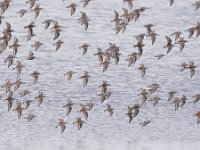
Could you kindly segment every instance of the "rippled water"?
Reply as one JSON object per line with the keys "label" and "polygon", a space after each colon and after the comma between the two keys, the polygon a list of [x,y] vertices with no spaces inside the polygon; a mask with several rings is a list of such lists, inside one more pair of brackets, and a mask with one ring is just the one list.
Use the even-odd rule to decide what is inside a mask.
{"label": "rippled water", "polygon": [[[5,20],[10,23],[14,30],[13,36],[17,36],[21,45],[13,65],[9,70],[3,60],[13,51],[9,48],[0,55],[0,64],[1,68],[0,79],[0,85],[4,85],[6,78],[14,82],[16,78],[15,70],[12,69],[16,63],[16,60],[20,60],[26,67],[22,70],[20,77],[26,84],[22,85],[19,90],[15,92],[15,97],[22,102],[26,99],[34,100],[29,109],[24,111],[21,119],[17,119],[16,112],[11,111],[7,113],[7,104],[4,100],[0,101],[0,131],[1,135],[0,142],[0,149],[15,149],[19,150],[40,149],[56,150],[72,149],[76,150],[80,149],[129,150],[152,150],[157,149],[161,150],[170,149],[177,150],[200,149],[199,139],[200,126],[196,125],[197,118],[193,114],[199,111],[199,103],[192,104],[192,96],[198,93],[200,89],[199,76],[200,70],[198,67],[192,80],[188,70],[182,73],[177,66],[183,62],[194,61],[197,66],[200,66],[199,51],[200,42],[198,38],[190,38],[182,53],[179,52],[179,47],[175,46],[170,54],[159,60],[155,59],[154,55],[167,52],[163,47],[167,43],[164,36],[176,31],[180,31],[184,32],[183,36],[187,38],[189,34],[185,31],[190,27],[195,25],[199,19],[200,10],[195,12],[191,5],[196,0],[175,0],[174,5],[170,8],[168,0],[134,0],[134,9],[145,6],[149,8],[142,14],[137,22],[132,22],[124,33],[115,34],[114,25],[111,21],[114,16],[113,10],[117,10],[122,15],[122,8],[128,8],[128,5],[121,0],[97,0],[91,1],[87,7],[84,9],[78,0],[69,1],[55,0],[41,0],[38,2],[44,9],[35,21],[37,27],[33,29],[37,36],[33,37],[30,41],[26,42],[26,37],[27,32],[23,27],[34,20],[34,13],[30,11],[21,19],[16,12],[20,9],[29,7],[24,0],[13,0],[10,6],[3,16],[7,16],[0,27],[1,32],[5,26]],[[141,88],[145,88],[154,82],[158,83],[162,86],[154,95],[160,96],[161,100],[157,106],[153,107],[151,102],[147,101],[142,108],[138,116],[134,118],[131,124],[128,124],[128,118],[125,114],[128,106],[142,102],[141,98],[137,96]],[[127,55],[138,50],[132,47],[136,42],[134,36],[147,32],[143,26],[150,23],[155,24],[153,28],[159,35],[157,38],[155,45],[151,46],[151,42],[149,38],[145,38],[145,44],[143,56],[138,60],[134,66],[128,67]],[[120,48],[121,54],[119,64],[115,65],[113,60],[107,71],[103,73],[97,57],[92,55],[97,51],[97,47],[104,49],[108,48],[108,42],[116,43]],[[59,51],[56,52],[52,41],[54,34],[49,30],[45,31],[41,22],[47,19],[56,19],[62,27],[63,31],[60,37],[64,42]],[[89,102],[97,103],[89,114],[88,120],[79,131],[72,123],[79,116],[83,117],[79,111],[80,105]],[[189,100],[184,107],[175,112],[173,105],[167,102],[167,92],[173,90],[178,90],[177,96],[186,95]],[[110,99],[101,105],[98,95],[101,92],[98,86],[103,80],[107,80],[111,85],[108,89],[113,92]],[[85,11],[91,20],[88,30],[85,32],[84,27],[79,24],[77,20],[80,16],[80,11]],[[65,103],[69,96],[75,104],[71,114],[67,118],[66,110],[62,107]],[[59,118],[64,118],[68,123],[65,132],[61,135],[60,130],[55,128]],[[45,95],[47,96],[41,106],[37,108],[37,102],[34,98],[40,90],[44,91]],[[80,77],[86,69],[92,77],[84,89]],[[70,16],[70,11],[64,7],[75,1],[79,5],[73,17]],[[37,70],[42,73],[37,84],[33,84],[33,79],[29,75],[33,70]],[[148,68],[145,76],[142,80],[139,70],[134,70],[143,62]],[[70,68],[77,72],[69,82],[63,74]],[[85,42],[91,44],[87,53],[83,56],[81,50],[77,48]],[[36,52],[30,45],[39,39],[44,45]],[[115,110],[112,118],[104,110],[107,104],[111,104]],[[25,89],[31,90],[31,94],[24,98],[22,98],[17,94]],[[38,116],[29,122],[23,118],[30,112]],[[29,51],[33,51],[37,59],[30,61],[25,59],[28,55]],[[138,123],[146,120],[153,121],[143,129]],[[5,98],[5,90],[1,88],[1,92]]]}

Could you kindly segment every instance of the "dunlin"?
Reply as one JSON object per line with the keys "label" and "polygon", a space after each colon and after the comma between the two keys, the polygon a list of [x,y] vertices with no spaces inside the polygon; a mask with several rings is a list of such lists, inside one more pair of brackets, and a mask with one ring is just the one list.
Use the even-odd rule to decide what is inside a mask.
{"label": "dunlin", "polygon": [[71,113],[73,104],[71,100],[69,99],[68,98],[67,103],[62,107],[67,108],[67,116]]}
{"label": "dunlin", "polygon": [[140,124],[142,128],[149,124],[150,123],[152,122],[149,120],[147,120],[141,123]]}
{"label": "dunlin", "polygon": [[61,129],[61,135],[63,133],[66,127],[66,123],[67,124],[64,120],[65,119],[59,119],[58,126],[57,124],[56,129],[59,125]]}
{"label": "dunlin", "polygon": [[70,8],[71,10],[71,16],[75,13],[76,9],[76,8],[78,5],[74,3],[69,4],[71,5],[66,6],[66,8]]}
{"label": "dunlin", "polygon": [[33,73],[29,75],[32,76],[34,79],[34,85],[38,80],[39,75],[41,75],[40,72],[36,71],[33,71]]}
{"label": "dunlin", "polygon": [[37,18],[41,10],[43,10],[43,8],[40,8],[40,5],[38,3],[33,10],[30,10],[35,12],[35,20]]}
{"label": "dunlin", "polygon": [[27,117],[24,118],[27,119],[28,123],[29,122],[34,118],[37,117],[37,116],[31,113],[29,113]]}
{"label": "dunlin", "polygon": [[82,121],[80,117],[76,117],[76,120],[77,121],[73,122],[73,124],[77,124],[78,125],[78,129],[79,131],[82,127],[84,122],[83,119]]}
{"label": "dunlin", "polygon": [[39,41],[37,41],[32,45],[30,46],[35,48],[35,51],[37,51],[40,47],[41,46],[44,44]]}
{"label": "dunlin", "polygon": [[141,64],[139,68],[136,69],[140,70],[142,78],[143,78],[146,72],[147,66],[146,68],[144,64]]}
{"label": "dunlin", "polygon": [[177,92],[178,91],[171,91],[169,92],[168,93],[168,101],[170,101],[174,96]]}
{"label": "dunlin", "polygon": [[20,14],[20,18],[22,18],[25,14],[26,12],[27,14],[27,10],[25,9],[21,9],[16,13]]}
{"label": "dunlin", "polygon": [[61,40],[58,40],[57,42],[52,45],[56,46],[56,49],[54,50],[58,51],[63,43],[65,43]]}
{"label": "dunlin", "polygon": [[45,96],[43,92],[41,91],[39,91],[39,93],[37,97],[34,98],[37,100],[38,100],[38,107],[41,105]]}
{"label": "dunlin", "polygon": [[90,74],[86,71],[84,71],[84,75],[79,78],[82,78],[84,83],[84,87],[87,85],[88,81],[88,80],[91,76],[88,75]]}
{"label": "dunlin", "polygon": [[71,71],[73,70],[68,69],[64,75],[65,76],[67,76],[67,79],[70,80],[71,80],[73,74],[77,72]]}
{"label": "dunlin", "polygon": [[167,48],[167,54],[170,52],[174,45],[173,43],[172,45],[172,41],[170,37],[166,36],[165,37],[167,40],[167,44],[163,47],[166,48]]}
{"label": "dunlin", "polygon": [[17,111],[18,116],[18,120],[21,116],[22,114],[22,110],[25,109],[21,107],[21,102],[17,102],[17,106],[14,110],[13,108],[13,111]]}
{"label": "dunlin", "polygon": [[112,105],[107,104],[107,109],[103,110],[105,111],[108,111],[111,117],[113,115],[113,111],[114,109],[110,106]]}
{"label": "dunlin", "polygon": [[90,45],[86,43],[85,43],[78,48],[83,50],[83,55],[85,55],[87,51],[87,50]]}
{"label": "dunlin", "polygon": [[32,102],[31,100],[27,100],[22,103],[25,104],[25,109],[28,109],[30,105]]}

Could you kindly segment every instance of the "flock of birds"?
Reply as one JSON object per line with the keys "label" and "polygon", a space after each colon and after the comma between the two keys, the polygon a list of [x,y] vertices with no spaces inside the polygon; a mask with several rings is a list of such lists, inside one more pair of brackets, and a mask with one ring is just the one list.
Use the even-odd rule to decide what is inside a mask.
{"label": "flock of birds", "polygon": [[[20,119],[24,110],[28,109],[33,100],[18,100],[13,96],[18,93],[22,99],[32,92],[28,90],[23,90],[22,92],[18,92],[21,86],[26,83],[21,80],[20,77],[21,72],[26,68],[20,60],[19,62],[17,55],[21,45],[17,37],[13,35],[14,30],[9,22],[6,21],[6,16],[3,16],[6,11],[9,10],[10,4],[13,0],[3,0],[0,4],[1,13],[0,18],[0,24],[5,23],[6,27],[1,34],[0,41],[0,53],[2,53],[6,50],[11,49],[14,51],[3,60],[8,67],[8,69],[16,70],[16,74],[17,80],[13,82],[7,79],[1,87],[5,89],[6,94],[1,95],[1,99],[8,103],[8,112],[13,111],[17,112],[18,119]],[[115,35],[125,31],[127,27],[130,23],[135,22],[141,17],[143,12],[150,8],[144,7],[133,9],[133,0],[123,0],[123,2],[128,4],[129,10],[124,8],[123,9],[123,14],[120,15],[115,9],[114,12],[114,19],[110,20],[115,24]],[[190,38],[195,35],[197,39],[200,34],[200,22],[196,22],[198,23],[186,30],[188,32],[188,39],[182,38],[183,31],[178,31],[165,36],[166,40],[166,44],[162,47],[166,49],[166,54],[160,54],[154,56],[158,59],[161,59],[171,52],[177,44],[180,48],[181,53],[184,49],[185,45],[190,43],[188,40]],[[133,45],[138,51],[128,54],[127,59],[126,59],[128,67],[132,66],[143,56],[143,49],[145,46],[143,39],[145,38],[150,39],[153,46],[156,41],[156,37],[159,36],[153,28],[157,25],[152,24],[148,24],[143,27],[146,28],[147,32],[135,36],[137,42]],[[128,116],[129,122],[128,120],[129,125],[135,117],[139,114],[140,110],[148,98],[153,102],[153,106],[157,105],[160,99],[159,96],[148,97],[157,92],[161,85],[157,83],[153,83],[146,88],[148,89],[142,89],[138,95],[142,100],[141,104],[135,104],[132,106],[128,106],[127,113],[123,116]],[[102,68],[103,73],[108,69],[113,58],[116,66],[120,59],[121,54],[120,51],[120,47],[113,43],[110,43],[104,52],[99,46],[94,56],[98,56],[99,64]],[[63,30],[58,21],[51,19],[43,20],[42,24],[47,31],[51,25],[50,31],[55,35],[52,39],[54,42],[55,49],[57,52],[64,42],[64,41],[59,38]],[[39,4],[39,0],[29,0],[25,3],[30,4],[30,11],[35,13],[35,19],[36,20],[23,27],[27,30],[27,41],[29,41],[37,34],[34,34],[35,22],[39,16],[43,9]],[[86,103],[84,104],[80,104],[80,108],[79,112],[83,113],[84,119],[81,117],[76,117],[73,123],[77,125],[79,131],[80,130],[89,117],[89,113],[97,103]],[[186,103],[188,99],[184,94],[180,97],[176,96],[177,91],[167,91],[168,95],[168,102],[173,103],[176,111]],[[108,90],[111,85],[108,81],[104,80],[98,87],[102,92],[99,94],[100,104],[104,102],[112,96],[112,92]],[[188,62],[184,62],[176,67],[180,67],[181,72],[189,69],[191,78],[195,75],[195,71],[198,66],[192,61]],[[85,12],[80,12],[81,16],[78,20],[79,23],[84,26],[85,32],[89,27],[89,23],[91,20]],[[66,114],[68,117],[73,109],[74,102],[69,98],[62,108],[66,108]],[[38,108],[45,100],[46,96],[43,91],[39,91],[34,99],[38,101]],[[34,84],[38,84],[39,77],[42,75],[37,69],[28,75],[32,76]],[[82,76],[80,78],[83,80],[85,88],[91,77],[88,71],[84,71]],[[78,4],[72,3],[66,6],[67,10],[68,8],[72,17],[76,11]],[[150,69],[144,65],[146,64],[142,64],[135,70],[139,70],[141,74],[141,78],[145,78],[146,70]],[[57,126],[61,128],[61,134],[63,133],[67,124],[64,119],[59,119]],[[67,78],[67,80],[71,80],[73,76],[76,72],[70,69],[68,69],[64,74]],[[86,54],[88,49],[91,45],[84,43],[78,48],[81,49],[84,55]],[[35,43],[31,45],[36,51],[40,49],[40,46],[46,44],[36,40]],[[111,105],[107,103],[107,107],[104,111],[109,113],[111,117],[115,110]],[[36,57],[31,50],[26,58],[26,60],[33,61]],[[30,113],[25,117],[29,122],[33,119],[38,116],[33,113]],[[87,7],[94,0],[81,0],[83,7]],[[23,17],[29,10],[23,9],[18,11],[19,17]],[[200,101],[200,94],[193,95],[194,103]],[[196,1],[193,5],[196,11],[200,8],[200,1]],[[197,118],[197,124],[200,124],[200,110],[194,114]],[[152,120],[146,120],[139,124],[143,127],[149,124]],[[173,4],[174,0],[169,0],[171,7]],[[16,106],[14,109],[12,104],[16,101]],[[17,64],[13,67],[14,61]]]}

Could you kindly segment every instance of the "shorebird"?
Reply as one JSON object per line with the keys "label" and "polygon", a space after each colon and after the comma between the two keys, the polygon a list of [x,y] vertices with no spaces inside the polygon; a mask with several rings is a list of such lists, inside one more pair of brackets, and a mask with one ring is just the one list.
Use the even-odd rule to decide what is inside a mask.
{"label": "shorebird", "polygon": [[133,116],[132,108],[131,110],[128,106],[128,113],[124,114],[127,115],[128,115],[129,119],[129,125],[132,121],[133,117],[132,114]]}
{"label": "shorebird", "polygon": [[18,38],[16,37],[14,37],[14,43],[8,47],[13,49],[13,55],[14,57],[17,53],[18,49],[19,46],[20,48],[20,44],[18,44]]}
{"label": "shorebird", "polygon": [[71,70],[69,68],[64,75],[65,76],[67,76],[67,79],[70,80],[71,80],[72,77],[74,73],[77,73]]}
{"label": "shorebird", "polygon": [[129,107],[133,110],[131,111],[134,111],[133,116],[133,118],[137,116],[139,112],[139,110],[141,107],[141,105],[137,104],[133,105],[135,106]]}
{"label": "shorebird", "polygon": [[149,33],[149,37],[150,35],[152,42],[152,46],[154,44],[156,40],[156,36],[158,36],[157,32],[156,34],[155,31],[151,31],[153,32]]}
{"label": "shorebird", "polygon": [[26,12],[27,14],[27,10],[25,9],[21,9],[16,13],[20,14],[20,18],[22,18],[25,14]]}
{"label": "shorebird", "polygon": [[62,29],[58,28],[56,28],[52,31],[54,32],[54,36],[53,41],[54,41],[60,36]]}
{"label": "shorebird", "polygon": [[107,87],[110,86],[111,86],[107,81],[103,80],[101,85],[98,86],[98,88],[102,88],[102,92],[105,93],[107,92]]}
{"label": "shorebird", "polygon": [[71,16],[75,13],[76,9],[76,8],[78,5],[74,3],[69,4],[71,5],[66,6],[66,8],[70,8],[71,10]]}
{"label": "shorebird", "polygon": [[37,0],[29,0],[25,2],[30,4],[30,9],[35,5],[36,1],[39,1]]}
{"label": "shorebird", "polygon": [[78,48],[83,50],[83,55],[85,55],[87,51],[87,50],[90,45],[89,45],[86,43],[85,43]]}
{"label": "shorebird", "polygon": [[18,116],[18,120],[21,116],[22,114],[22,110],[25,109],[21,107],[21,102],[17,102],[17,106],[14,110],[13,108],[13,111],[17,111]]}
{"label": "shorebird", "polygon": [[43,92],[41,91],[39,91],[39,93],[37,97],[34,98],[37,100],[38,100],[38,107],[41,105],[45,96]]}
{"label": "shorebird", "polygon": [[164,54],[160,54],[153,56],[157,58],[157,60],[158,60],[165,56]]}
{"label": "shorebird", "polygon": [[107,109],[103,110],[105,111],[108,111],[111,117],[113,115],[113,111],[114,109],[110,106],[112,105],[107,104]]}
{"label": "shorebird", "polygon": [[186,68],[186,69],[190,69],[190,74],[191,78],[192,78],[195,72],[195,68],[198,66],[194,65],[194,62],[190,61],[190,63]]}
{"label": "shorebird", "polygon": [[13,100],[15,100],[15,98],[13,96],[13,92],[11,91],[9,91],[8,96],[5,100],[8,102],[8,113],[11,109],[13,104]]}
{"label": "shorebird", "polygon": [[80,12],[82,16],[80,16],[82,17],[78,19],[79,23],[82,25],[84,25],[85,31],[88,29],[90,19],[89,18],[86,14],[85,12]]}
{"label": "shorebird", "polygon": [[114,11],[114,19],[110,21],[115,23],[115,26],[119,25],[121,20],[122,20],[119,16],[118,12],[115,10]]}
{"label": "shorebird", "polygon": [[178,91],[171,91],[169,92],[168,93],[168,101],[170,101],[174,96],[177,92]]}
{"label": "shorebird", "polygon": [[81,107],[80,112],[82,112],[85,119],[87,122],[88,116],[88,108],[84,105],[80,104]]}
{"label": "shorebird", "polygon": [[91,0],[82,0],[79,2],[83,2],[83,7],[86,7],[90,1],[93,1]]}
{"label": "shorebird", "polygon": [[175,36],[175,41],[177,41],[182,33],[183,32],[177,31],[170,34],[171,35]]}
{"label": "shorebird", "polygon": [[197,126],[200,122],[200,111],[198,111],[195,115],[197,118]]}
{"label": "shorebird", "polygon": [[133,2],[132,1],[134,0],[123,0],[123,2],[127,2],[130,9],[134,8],[133,7]]}
{"label": "shorebird", "polygon": [[143,100],[142,99],[142,104],[144,104],[145,103],[147,99],[147,95],[149,94],[146,89],[141,89],[141,91],[138,95],[138,96],[142,96]]}
{"label": "shorebird", "polygon": [[141,123],[140,124],[142,128],[149,124],[150,123],[152,122],[149,120],[147,120]]}
{"label": "shorebird", "polygon": [[31,93],[31,92],[27,90],[24,90],[18,94],[22,97],[23,97]]}
{"label": "shorebird", "polygon": [[135,106],[129,107],[128,105],[128,113],[124,114],[127,115],[128,115],[129,119],[129,125],[131,123],[133,118],[137,116],[139,112],[139,109],[142,107],[138,104],[133,105]]}
{"label": "shorebird", "polygon": [[30,10],[35,12],[35,20],[37,18],[41,10],[43,10],[43,8],[40,8],[40,5],[38,3],[33,10]]}
{"label": "shorebird", "polygon": [[140,70],[142,78],[143,78],[146,72],[147,67],[144,66],[144,64],[141,64],[139,68],[136,69]]}
{"label": "shorebird", "polygon": [[34,118],[37,117],[37,116],[31,113],[29,113],[27,117],[24,118],[27,119],[28,123],[29,122]]}
{"label": "shorebird", "polygon": [[183,96],[180,98],[180,103],[181,103],[180,107],[183,107],[188,99],[187,98],[185,95],[181,95]]}
{"label": "shorebird", "polygon": [[37,57],[35,57],[33,52],[29,51],[29,53],[28,57],[25,58],[28,60],[32,60],[36,58]]}
{"label": "shorebird", "polygon": [[200,34],[200,22],[198,20],[196,27],[195,26],[196,30],[196,39]]}
{"label": "shorebird", "polygon": [[97,55],[99,60],[99,64],[103,63],[103,57],[104,53],[103,53],[101,48],[97,48],[97,53],[93,54],[96,55]]}
{"label": "shorebird", "polygon": [[57,124],[56,129],[59,125],[61,129],[61,135],[63,133],[66,127],[66,123],[67,124],[64,120],[65,119],[59,119],[58,126]]}
{"label": "shorebird", "polygon": [[107,91],[105,94],[103,91],[99,94],[97,95],[101,97],[101,102],[99,103],[103,103],[105,100],[109,99],[112,93],[113,92]]}
{"label": "shorebird", "polygon": [[50,19],[46,19],[48,20],[45,20],[41,23],[44,24],[45,24],[45,29],[46,31],[49,27],[51,23],[55,23],[57,21]]}
{"label": "shorebird", "polygon": [[1,15],[0,16],[0,26],[1,24],[3,19],[5,18],[7,18]]}
{"label": "shorebird", "polygon": [[39,41],[37,41],[32,45],[30,46],[35,48],[35,52],[36,51],[40,48],[40,46],[44,45]]}
{"label": "shorebird", "polygon": [[27,100],[22,103],[26,105],[25,108],[26,109],[28,109],[30,105],[32,102],[31,100]]}
{"label": "shorebird", "polygon": [[157,91],[157,89],[161,86],[159,84],[155,83],[154,83],[149,86],[147,87],[149,87],[148,92],[149,90],[150,94],[155,93],[153,92]]}
{"label": "shorebird", "polygon": [[34,21],[29,24],[29,25],[23,27],[28,30],[27,41],[28,41],[34,36],[36,35],[33,33],[33,29],[35,26],[36,28],[35,23]]}
{"label": "shorebird", "polygon": [[14,90],[15,92],[18,88],[19,90],[19,88],[21,85],[22,84],[26,84],[20,80],[22,79],[18,79],[12,84],[15,85]]}
{"label": "shorebird", "polygon": [[186,40],[182,37],[181,36],[177,42],[175,42],[175,44],[179,44],[180,46],[180,51],[181,53],[184,47],[185,47],[185,43],[189,41]]}
{"label": "shorebird", "polygon": [[10,34],[14,31],[11,27],[10,23],[6,22],[6,30],[5,28],[3,32],[6,33],[10,33]]}
{"label": "shorebird", "polygon": [[79,78],[82,78],[84,83],[84,87],[87,85],[88,81],[88,79],[92,76],[87,75],[90,74],[86,71],[84,71],[84,75]]}
{"label": "shorebird", "polygon": [[200,94],[197,94],[191,97],[195,97],[193,98],[195,99],[193,103],[195,103],[199,101],[200,99]]}
{"label": "shorebird", "polygon": [[188,38],[191,38],[193,35],[196,29],[196,27],[192,27],[186,30],[187,31],[189,32],[189,34]]}
{"label": "shorebird", "polygon": [[99,103],[103,103],[106,99],[106,93],[101,92],[101,93],[97,95],[101,97],[101,102]]}
{"label": "shorebird", "polygon": [[136,64],[135,63],[138,59],[138,53],[134,52],[128,55],[128,59],[125,60],[129,62],[128,66],[129,68],[132,64]]}
{"label": "shorebird", "polygon": [[5,0],[0,3],[1,15],[7,10],[10,5],[11,0]]}
{"label": "shorebird", "polygon": [[143,42],[145,35],[146,34],[138,34],[140,35],[136,35],[135,37],[137,41],[142,42]]}
{"label": "shorebird", "polygon": [[38,80],[39,75],[41,75],[40,72],[36,71],[32,71],[34,72],[28,76],[33,76],[34,80],[34,85]]}
{"label": "shorebird", "polygon": [[136,9],[131,13],[133,18],[134,15],[134,18],[135,22],[139,19],[141,11],[140,9]]}
{"label": "shorebird", "polygon": [[100,64],[103,65],[103,71],[104,73],[107,69],[110,63],[110,60],[108,58],[104,58],[106,59]]}
{"label": "shorebird", "polygon": [[58,51],[63,43],[65,43],[61,40],[58,40],[57,42],[52,45],[56,46],[56,51]]}
{"label": "shorebird", "polygon": [[78,125],[78,129],[79,131],[82,127],[84,122],[83,119],[82,121],[80,117],[76,117],[76,120],[77,121],[73,122],[73,124],[77,124]]}
{"label": "shorebird", "polygon": [[69,99],[68,98],[67,103],[62,107],[67,108],[67,116],[71,113],[73,104],[71,100]]}
{"label": "shorebird", "polygon": [[110,59],[112,55],[112,53],[110,49],[106,49],[103,55],[106,57],[104,58],[110,61]]}
{"label": "shorebird", "polygon": [[138,47],[138,56],[140,57],[141,56],[143,52],[143,48],[145,45],[145,43],[144,45],[142,41],[138,41],[136,45],[134,45],[134,47]]}
{"label": "shorebird", "polygon": [[34,20],[33,22],[32,22],[28,25],[23,27],[26,29],[28,29],[28,34],[33,35],[33,28],[36,27],[35,24]]}
{"label": "shorebird", "polygon": [[16,69],[17,71],[17,76],[18,78],[21,73],[22,68],[26,66],[22,65],[21,61],[17,60],[17,64],[16,67],[13,68],[13,70]]}
{"label": "shorebird", "polygon": [[179,65],[177,66],[180,67],[181,67],[181,72],[183,72],[188,66],[188,64],[187,64],[184,62]]}
{"label": "shorebird", "polygon": [[151,99],[153,102],[153,106],[157,105],[157,104],[160,99],[160,97],[156,96],[155,96]]}
{"label": "shorebird", "polygon": [[172,103],[176,104],[175,105],[175,111],[179,108],[181,100],[180,102],[180,99],[178,97],[174,97],[174,99]]}
{"label": "shorebird", "polygon": [[6,93],[8,93],[13,85],[13,84],[10,80],[6,80],[5,84],[4,84],[0,87],[5,88],[6,88]]}
{"label": "shorebird", "polygon": [[170,6],[172,6],[174,2],[174,0],[169,0],[170,2]]}
{"label": "shorebird", "polygon": [[172,41],[170,37],[166,36],[165,37],[167,40],[167,44],[163,47],[166,48],[167,48],[167,54],[170,52],[174,45],[173,43],[172,45]]}
{"label": "shorebird", "polygon": [[123,8],[123,14],[119,17],[124,17],[125,19],[126,24],[127,23],[130,22],[130,14],[128,10],[128,9]]}
{"label": "shorebird", "polygon": [[195,7],[195,11],[197,11],[200,7],[200,1],[199,0],[197,1],[191,5]]}
{"label": "shorebird", "polygon": [[17,58],[13,55],[8,55],[8,56],[5,60],[4,58],[4,63],[7,63],[8,61],[8,68],[13,64],[14,58]]}
{"label": "shorebird", "polygon": [[148,24],[144,26],[146,28],[147,32],[147,36],[148,36],[152,33],[152,29],[151,28],[155,25],[151,24]]}
{"label": "shorebird", "polygon": [[89,103],[84,104],[85,107],[87,107],[88,111],[92,110],[92,108],[93,108],[95,104],[91,102]]}
{"label": "shorebird", "polygon": [[185,43],[189,41],[186,40],[182,37],[181,36],[177,42],[175,42],[175,44],[179,44],[180,46],[180,53],[182,51],[185,46]]}

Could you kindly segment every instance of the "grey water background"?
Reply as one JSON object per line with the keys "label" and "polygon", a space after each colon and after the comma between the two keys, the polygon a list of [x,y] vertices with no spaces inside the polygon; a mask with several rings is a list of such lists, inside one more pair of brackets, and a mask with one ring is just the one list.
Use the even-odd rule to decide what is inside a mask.
{"label": "grey water background", "polygon": [[[117,10],[122,15],[122,8],[128,8],[128,5],[121,0],[97,0],[91,1],[87,7],[83,8],[81,3],[76,0],[72,1],[52,0],[41,0],[38,2],[43,9],[39,16],[35,21],[36,27],[33,32],[37,35],[27,42],[26,39],[27,32],[23,27],[34,20],[34,13],[29,10],[22,19],[16,12],[22,8],[29,9],[29,5],[26,4],[24,0],[13,0],[9,8],[4,15],[14,30],[13,35],[17,37],[21,45],[13,65],[9,70],[3,60],[13,51],[9,48],[0,55],[0,64],[1,68],[0,79],[0,85],[4,84],[5,80],[8,79],[14,82],[16,79],[16,71],[11,69],[16,64],[16,60],[20,60],[26,67],[22,69],[20,77],[25,84],[21,86],[19,90],[15,92],[15,97],[22,102],[26,99],[34,100],[29,109],[24,111],[21,119],[17,119],[17,113],[12,111],[7,112],[7,104],[4,100],[0,101],[0,149],[31,150],[35,149],[62,150],[66,149],[73,150],[81,149],[128,150],[136,149],[137,150],[165,150],[170,149],[177,150],[200,149],[200,126],[196,125],[197,118],[193,115],[199,110],[200,103],[192,104],[192,96],[198,93],[200,89],[199,76],[200,70],[198,67],[192,80],[188,70],[181,73],[177,66],[183,62],[194,61],[197,66],[200,66],[199,51],[200,42],[198,38],[191,38],[184,48],[182,53],[179,52],[179,45],[175,46],[169,54],[157,61],[154,55],[167,52],[163,47],[166,43],[165,35],[168,35],[176,31],[180,31],[184,32],[183,36],[187,39],[188,35],[186,29],[195,25],[199,19],[200,11],[194,11],[194,7],[190,5],[196,1],[190,0],[175,0],[174,5],[170,8],[168,0],[133,0],[134,8],[145,7],[150,8],[142,14],[137,22],[131,22],[124,33],[115,34],[114,25],[111,21],[114,16],[113,10]],[[141,98],[137,96],[141,88],[145,88],[154,82],[158,83],[162,86],[154,95],[161,96],[161,101],[153,108],[151,101],[147,101],[136,118],[134,118],[131,124],[128,124],[128,118],[125,114],[128,106],[142,102]],[[146,29],[143,26],[150,23],[155,24],[153,28],[159,35],[156,40],[155,45],[151,46],[151,42],[149,38],[145,38],[145,44],[143,56],[138,60],[134,66],[128,67],[127,55],[138,50],[132,46],[136,43],[135,36],[142,33],[146,33]],[[119,64],[115,65],[113,60],[106,72],[102,73],[102,67],[99,65],[97,56],[93,56],[98,46],[104,50],[109,46],[108,42],[116,43],[120,48],[121,54]],[[53,34],[49,29],[45,31],[41,22],[47,19],[56,19],[62,27],[62,31],[60,38],[65,42],[56,53],[53,43]],[[96,103],[93,110],[89,113],[89,118],[80,131],[77,128],[72,122],[79,116],[83,117],[79,111],[80,105],[88,102],[92,102]],[[173,90],[178,90],[177,96],[186,95],[189,100],[184,107],[175,112],[173,104],[167,103],[167,92]],[[110,98],[104,103],[100,105],[100,99],[97,95],[101,92],[98,86],[103,80],[107,80],[111,85],[108,90],[113,92]],[[80,16],[80,11],[85,11],[91,20],[88,30],[85,32],[84,27],[79,24],[77,20]],[[70,115],[66,117],[66,110],[62,107],[70,96],[75,105]],[[38,93],[39,90],[43,90],[46,96],[41,106],[37,108],[37,101],[33,99]],[[68,123],[65,131],[61,136],[60,129],[54,127],[62,117]],[[80,77],[86,69],[92,77],[85,88]],[[42,73],[37,84],[33,84],[33,79],[29,76],[35,69]],[[73,17],[70,16],[70,10],[65,7],[72,2],[79,4]],[[148,68],[145,76],[142,80],[139,70],[135,70],[143,62]],[[63,74],[69,68],[77,72],[69,82]],[[112,105],[115,110],[112,118],[104,111],[107,103]],[[78,47],[86,42],[91,45],[84,57],[81,51]],[[39,39],[43,44],[37,52],[30,46]],[[22,98],[17,94],[25,89],[31,90],[31,94],[24,98]],[[29,122],[23,118],[30,112],[38,116]],[[29,51],[33,51],[37,59],[30,61],[25,59],[28,55]],[[139,123],[148,119],[152,121],[148,126],[142,129]],[[1,87],[1,93],[5,98],[5,90]],[[5,21],[3,21],[0,31],[5,27]]]}

